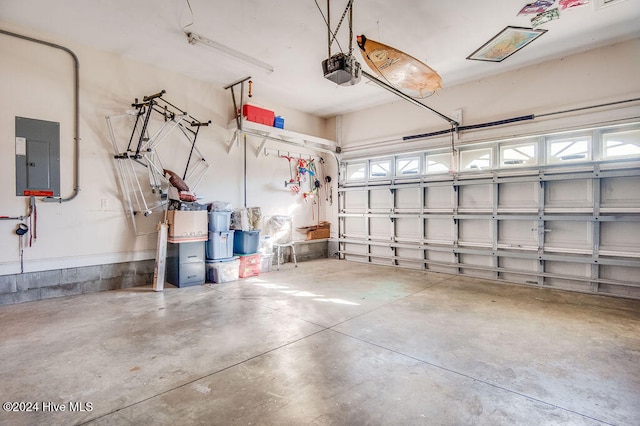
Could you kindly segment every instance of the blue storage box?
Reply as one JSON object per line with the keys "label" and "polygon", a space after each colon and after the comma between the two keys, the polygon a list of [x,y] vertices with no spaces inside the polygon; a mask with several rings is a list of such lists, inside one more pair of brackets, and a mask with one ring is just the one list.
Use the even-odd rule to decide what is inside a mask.
{"label": "blue storage box", "polygon": [[260,230],[256,230],[246,231],[235,230],[233,241],[233,254],[252,254],[257,253],[259,244],[259,238]]}
{"label": "blue storage box", "polygon": [[212,211],[208,213],[208,232],[226,232],[230,230],[230,225],[231,211]]}
{"label": "blue storage box", "polygon": [[209,238],[206,245],[206,258],[214,260],[231,258],[233,256],[234,246],[234,230],[223,232],[209,232]]}
{"label": "blue storage box", "polygon": [[274,119],[274,127],[284,129],[284,118],[280,116],[276,116]]}

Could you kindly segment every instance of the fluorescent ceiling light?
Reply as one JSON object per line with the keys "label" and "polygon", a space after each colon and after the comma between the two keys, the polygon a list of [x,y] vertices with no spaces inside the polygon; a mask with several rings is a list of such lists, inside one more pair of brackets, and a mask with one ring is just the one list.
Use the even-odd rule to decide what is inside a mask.
{"label": "fluorescent ceiling light", "polygon": [[262,69],[271,74],[274,70],[273,66],[243,53],[226,46],[207,38],[191,32],[188,33],[186,33],[190,44],[195,44],[198,42],[206,45],[220,52],[239,60]]}

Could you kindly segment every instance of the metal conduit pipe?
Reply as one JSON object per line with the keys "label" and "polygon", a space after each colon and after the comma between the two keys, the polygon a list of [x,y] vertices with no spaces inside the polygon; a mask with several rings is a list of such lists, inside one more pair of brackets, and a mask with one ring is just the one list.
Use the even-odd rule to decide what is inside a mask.
{"label": "metal conduit pipe", "polygon": [[62,50],[68,53],[73,58],[74,64],[74,151],[74,184],[73,193],[70,197],[66,198],[47,197],[42,199],[42,201],[49,202],[58,202],[60,203],[70,201],[76,197],[80,191],[79,182],[79,147],[80,143],[79,126],[79,60],[75,53],[66,47],[53,43],[0,29],[0,33],[10,36]]}

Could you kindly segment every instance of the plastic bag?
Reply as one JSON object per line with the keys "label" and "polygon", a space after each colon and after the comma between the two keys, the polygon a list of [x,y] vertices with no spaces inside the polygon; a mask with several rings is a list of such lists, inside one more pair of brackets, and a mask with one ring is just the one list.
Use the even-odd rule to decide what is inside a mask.
{"label": "plastic bag", "polygon": [[249,226],[249,230],[256,230],[260,229],[262,221],[261,207],[250,207],[245,210],[247,210],[247,215]]}
{"label": "plastic bag", "polygon": [[231,215],[231,219],[230,228],[232,229],[245,231],[249,230],[249,223],[247,215],[246,209],[234,209]]}
{"label": "plastic bag", "polygon": [[279,215],[275,215],[267,220],[264,231],[266,235],[270,235],[273,243],[287,243],[291,241],[293,237],[292,234],[293,229],[292,222],[292,218],[289,216]]}
{"label": "plastic bag", "polygon": [[212,201],[210,210],[213,211],[233,211],[233,208],[231,203],[230,202],[222,201]]}

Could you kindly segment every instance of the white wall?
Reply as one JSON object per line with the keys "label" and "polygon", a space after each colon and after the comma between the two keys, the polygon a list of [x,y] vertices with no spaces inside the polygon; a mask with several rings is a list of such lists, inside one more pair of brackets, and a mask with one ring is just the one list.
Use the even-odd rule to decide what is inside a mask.
{"label": "white wall", "polygon": [[[432,97],[422,100],[425,104],[450,117],[460,108],[463,113],[463,126],[531,114],[540,114],[633,98],[640,97],[640,38],[628,41],[546,62],[537,65],[450,87],[444,82],[445,87]],[[450,127],[446,121],[432,113],[399,99],[391,103],[346,115],[342,119],[342,144],[348,157],[352,156],[359,146],[367,147],[356,155],[376,153],[376,142],[392,140],[391,147],[387,147],[386,151],[394,152],[433,145],[435,140],[419,143],[401,143],[402,136],[408,136],[446,129]],[[463,142],[483,138],[502,137],[531,132],[546,132],[570,126],[592,125],[595,120],[607,121],[640,115],[640,108],[637,103],[545,118],[520,124],[493,128],[482,132],[466,132],[457,142]],[[500,73],[500,63],[485,63],[481,65]]]}
{"label": "white wall", "polygon": [[[137,63],[113,54],[98,51],[44,34],[40,34],[0,22],[3,29],[65,46],[76,52],[80,62],[80,193],[74,200],[66,203],[37,203],[37,240],[24,250],[24,272],[152,258],[155,250],[155,234],[135,237],[124,213],[121,194],[105,117],[124,113],[135,99],[166,89],[166,99],[202,121],[211,119],[214,124],[201,130],[198,140],[198,146],[211,166],[196,192],[203,202],[218,200],[230,201],[235,207],[243,207],[243,146],[234,146],[227,154],[227,147],[231,134],[226,127],[232,116],[231,95],[221,87],[174,74],[147,64]],[[60,122],[61,135],[61,196],[69,197],[73,189],[73,62],[68,54],[59,50],[0,34],[0,153],[0,180],[0,216],[20,216],[28,213],[28,197],[15,196],[15,116]],[[295,196],[282,184],[289,175],[285,161],[275,155],[255,157],[255,149],[261,141],[249,137],[247,168],[247,206],[260,206],[264,215],[294,213],[297,225],[313,224],[311,209],[300,196]],[[285,118],[287,129],[327,138],[327,120],[282,107],[256,95],[251,101],[274,110]],[[21,272],[18,239],[14,232],[17,221],[0,221],[0,275]]]}

